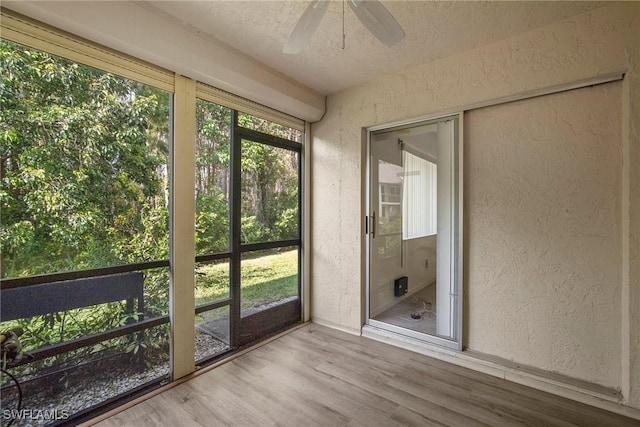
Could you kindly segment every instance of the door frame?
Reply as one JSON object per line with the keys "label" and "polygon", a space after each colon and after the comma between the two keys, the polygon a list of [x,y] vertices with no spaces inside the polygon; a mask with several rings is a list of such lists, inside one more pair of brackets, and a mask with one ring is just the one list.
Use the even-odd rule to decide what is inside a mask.
{"label": "door frame", "polygon": [[[425,116],[413,119],[372,126],[365,129],[366,133],[366,155],[364,185],[364,210],[363,214],[365,223],[364,238],[365,253],[364,276],[364,324],[368,325],[402,336],[413,338],[426,343],[461,351],[463,343],[464,305],[463,247],[464,241],[463,227],[464,223],[463,178],[463,111],[453,113]],[[458,119],[458,126],[454,128],[455,145],[452,175],[456,180],[453,190],[454,196],[452,212],[452,260],[451,265],[454,288],[458,296],[452,310],[455,321],[453,340],[433,335],[424,334],[379,321],[370,318],[370,291],[371,269],[370,261],[371,249],[371,227],[369,214],[372,210],[371,205],[371,136],[374,132],[396,128],[401,128],[440,122],[449,119]]]}

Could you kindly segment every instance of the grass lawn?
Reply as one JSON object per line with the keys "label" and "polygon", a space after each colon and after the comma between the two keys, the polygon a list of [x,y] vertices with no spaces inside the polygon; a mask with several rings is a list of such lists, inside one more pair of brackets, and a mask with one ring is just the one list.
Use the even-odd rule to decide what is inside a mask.
{"label": "grass lawn", "polygon": [[[277,253],[270,251],[262,251],[251,254],[254,258],[243,258],[241,266],[241,301],[242,309],[278,300],[298,294],[297,276],[298,272],[298,249]],[[196,272],[196,306],[227,297],[229,296],[229,261],[224,263],[199,265]],[[262,255],[255,258],[256,254]]]}

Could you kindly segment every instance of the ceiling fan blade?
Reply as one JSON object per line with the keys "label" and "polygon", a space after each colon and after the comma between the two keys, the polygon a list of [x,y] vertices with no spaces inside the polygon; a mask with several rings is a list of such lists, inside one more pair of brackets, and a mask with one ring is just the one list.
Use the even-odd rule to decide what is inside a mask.
{"label": "ceiling fan blade", "polygon": [[403,29],[397,21],[379,1],[375,0],[347,0],[351,9],[356,15],[363,25],[380,41],[388,47],[392,46],[401,41],[405,36]]}
{"label": "ceiling fan blade", "polygon": [[290,54],[296,54],[301,52],[306,46],[324,16],[329,4],[329,0],[314,0],[307,8],[300,18],[296,25],[283,49],[283,53]]}

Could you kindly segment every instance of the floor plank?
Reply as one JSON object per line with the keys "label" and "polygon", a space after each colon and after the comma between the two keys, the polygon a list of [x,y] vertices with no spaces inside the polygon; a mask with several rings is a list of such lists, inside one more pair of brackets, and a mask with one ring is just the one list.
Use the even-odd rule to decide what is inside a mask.
{"label": "floor plank", "polygon": [[98,424],[102,427],[134,427],[175,425],[186,426],[396,426],[604,426],[639,426],[640,422],[595,408],[375,341],[311,324],[245,354],[221,366],[143,402]]}

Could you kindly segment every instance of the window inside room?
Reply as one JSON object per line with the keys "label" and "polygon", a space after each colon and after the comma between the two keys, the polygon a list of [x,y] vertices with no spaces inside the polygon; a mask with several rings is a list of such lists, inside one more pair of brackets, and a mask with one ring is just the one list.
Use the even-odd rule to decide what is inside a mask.
{"label": "window inside room", "polygon": [[254,243],[295,239],[299,238],[299,205],[298,200],[299,190],[298,186],[299,176],[298,172],[299,160],[298,152],[289,149],[272,146],[264,143],[247,140],[242,141],[242,234],[241,239],[242,243]]}
{"label": "window inside room", "polygon": [[239,184],[236,206],[240,213],[240,218],[234,219],[239,227],[239,235],[235,236],[241,255],[237,262],[236,287],[239,291],[240,301],[236,302],[239,314],[237,344],[242,345],[301,320],[301,262],[302,166],[302,133],[298,130],[256,117],[240,113],[236,121],[234,145],[240,158],[235,160],[240,169],[235,173]]}
{"label": "window inside room", "polygon": [[160,89],[108,73],[43,52],[3,40],[0,45],[2,57],[2,194],[2,278],[40,274],[48,274],[168,258],[168,154],[170,94]]}
{"label": "window inside room", "polygon": [[215,103],[197,99],[196,106],[195,189],[196,266],[195,275],[195,360],[197,363],[230,349],[230,273],[230,244],[231,224],[230,217],[231,177],[230,168],[231,148],[232,110]]}
{"label": "window inside room", "polygon": [[[300,320],[300,183],[301,131],[199,98],[196,105],[197,125],[196,158],[196,317],[195,321],[196,347],[196,362],[200,363],[238,345],[258,338],[261,332],[278,329],[284,308],[291,322]],[[203,98],[213,98],[207,87],[201,84]],[[202,346],[210,350],[199,351]]]}
{"label": "window inside room", "polygon": [[[123,401],[183,375],[228,353],[301,320],[303,121],[78,38],[22,17],[14,17],[3,10],[0,49],[1,86],[0,135],[1,189],[0,332],[15,331],[24,347],[25,355],[5,365],[28,393],[21,403],[23,409],[59,411],[76,423],[117,400]],[[16,408],[18,389],[8,374],[0,374],[2,408]],[[194,240],[194,251],[185,256],[174,237],[194,226],[195,232],[182,242]],[[191,356],[191,338],[175,332],[177,322],[195,326],[195,353]],[[193,179],[193,191],[175,193],[177,189]],[[195,311],[182,309],[185,298],[192,299]]]}
{"label": "window inside room", "polygon": [[[11,362],[13,375],[20,380],[23,391],[22,408],[65,411],[71,415],[166,378],[170,371],[168,321],[169,261],[169,163],[171,92],[3,39],[0,43],[1,92],[0,133],[0,166],[2,183],[0,193],[2,303],[0,331],[13,331],[19,336],[25,355]],[[2,408],[14,408],[18,391],[3,374]]]}
{"label": "window inside room", "polygon": [[402,151],[404,170],[402,193],[403,239],[411,239],[437,234],[437,165],[433,162],[406,151]]}

